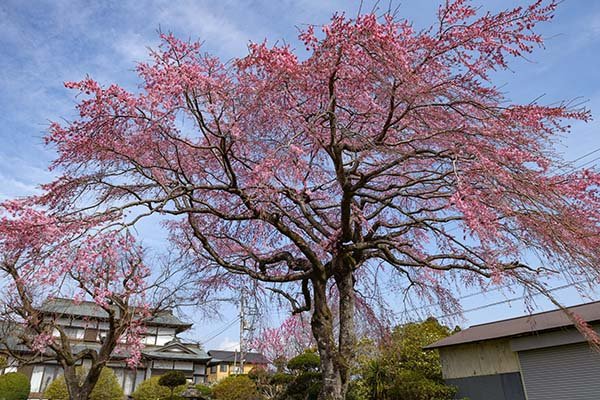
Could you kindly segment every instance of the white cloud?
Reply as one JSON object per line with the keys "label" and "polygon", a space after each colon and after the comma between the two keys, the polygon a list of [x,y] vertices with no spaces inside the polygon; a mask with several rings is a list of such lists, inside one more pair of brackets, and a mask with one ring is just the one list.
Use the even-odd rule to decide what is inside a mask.
{"label": "white cloud", "polygon": [[214,7],[208,7],[203,5],[196,1],[187,0],[173,3],[169,2],[168,5],[163,6],[157,16],[158,22],[167,29],[174,29],[187,32],[191,35],[193,39],[198,38],[203,41],[211,42],[211,45],[218,48],[219,52],[231,57],[244,55],[248,41],[253,36],[249,32],[245,32],[241,27],[228,16],[223,13],[217,13]]}
{"label": "white cloud", "polygon": [[592,35],[596,37],[600,36],[600,13],[593,16],[592,17],[589,26],[589,30]]}
{"label": "white cloud", "polygon": [[39,184],[48,182],[53,178],[53,174],[46,168],[37,166],[31,161],[21,157],[4,154],[4,151],[0,151],[0,199],[3,200],[10,198],[26,196],[39,193]]}
{"label": "white cloud", "polygon": [[131,32],[127,32],[120,35],[113,45],[114,49],[126,60],[123,61],[129,62],[133,67],[133,63],[145,61],[149,58],[149,48],[153,47],[151,42],[144,36],[139,33]]}
{"label": "white cloud", "polygon": [[0,173],[0,201],[22,197],[34,194],[38,192],[38,187],[34,184],[29,184],[14,178],[8,177]]}
{"label": "white cloud", "polygon": [[218,345],[215,349],[216,350],[237,351],[239,351],[239,340],[235,340],[228,338],[230,337],[225,337]]}

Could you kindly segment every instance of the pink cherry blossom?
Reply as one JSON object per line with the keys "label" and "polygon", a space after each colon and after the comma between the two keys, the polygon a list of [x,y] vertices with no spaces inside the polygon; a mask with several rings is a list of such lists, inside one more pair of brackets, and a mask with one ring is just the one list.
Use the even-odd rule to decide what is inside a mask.
{"label": "pink cherry blossom", "polygon": [[[437,20],[428,30],[416,31],[410,21],[368,14],[352,18],[336,14],[325,27],[310,26],[300,34],[300,45],[308,49],[307,56],[298,56],[293,45],[250,44],[247,56],[226,62],[204,53],[199,44],[164,35],[150,62],[137,65],[141,86],[135,93],[88,78],[65,84],[78,93],[78,118],[71,122],[52,124],[46,139],[59,153],[52,167],[62,174],[37,200],[39,205],[65,215],[93,212],[99,223],[110,223],[142,208],[147,215],[168,216],[170,239],[180,250],[199,286],[199,299],[207,300],[208,292],[247,284],[248,279],[258,282],[256,293],[276,293],[289,303],[293,313],[311,312],[311,330],[321,357],[324,379],[322,398],[342,399],[348,384],[358,313],[371,322],[387,300],[378,288],[383,284],[406,297],[437,301],[444,309],[459,309],[455,288],[505,284],[523,285],[544,292],[545,278],[559,271],[574,281],[583,276],[591,282],[599,279],[600,174],[595,170],[568,170],[554,148],[558,137],[568,134],[571,121],[589,121],[590,111],[569,105],[515,104],[492,81],[494,71],[507,69],[512,58],[525,57],[544,44],[536,26],[551,19],[557,3],[541,1],[501,12],[483,14],[466,0],[447,1],[438,9]],[[100,285],[93,295],[101,305],[114,289]],[[28,218],[47,218],[32,211]],[[86,274],[85,263],[75,263]],[[43,231],[50,239],[57,232]]]}

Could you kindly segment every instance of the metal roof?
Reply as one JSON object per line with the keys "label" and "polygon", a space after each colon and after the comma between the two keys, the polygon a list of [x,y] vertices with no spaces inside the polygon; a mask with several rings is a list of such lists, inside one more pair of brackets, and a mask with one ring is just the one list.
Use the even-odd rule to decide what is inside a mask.
{"label": "metal roof", "polygon": [[[237,360],[239,361],[239,352],[230,351],[214,350],[209,350],[208,353],[213,359],[209,362],[212,364],[223,362],[232,363]],[[248,363],[259,364],[268,364],[268,360],[261,353],[249,352],[244,352],[244,362]]]}
{"label": "metal roof", "polygon": [[[551,311],[543,312],[510,319],[493,322],[479,325],[475,325],[430,345],[425,347],[425,349],[433,349],[494,339],[532,334],[537,332],[556,329],[573,326],[573,323],[562,309],[557,309]],[[590,323],[600,321],[600,301],[569,307],[567,309],[583,318],[586,322]]]}
{"label": "metal roof", "polygon": [[[88,317],[102,319],[107,319],[108,315],[100,306],[93,302],[89,301],[85,301],[77,302],[71,299],[57,298],[53,298],[45,301],[40,307],[40,311],[53,314],[81,317]],[[192,324],[183,322],[170,311],[162,311],[155,314],[145,325],[156,325],[186,328],[192,327]]]}

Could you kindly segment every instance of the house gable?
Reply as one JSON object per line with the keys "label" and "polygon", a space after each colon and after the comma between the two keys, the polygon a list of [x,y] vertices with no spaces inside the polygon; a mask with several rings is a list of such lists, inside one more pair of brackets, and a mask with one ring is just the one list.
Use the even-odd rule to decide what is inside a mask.
{"label": "house gable", "polygon": [[193,350],[184,345],[180,343],[172,343],[164,345],[164,346],[154,350],[154,352],[163,353],[177,353],[196,354]]}

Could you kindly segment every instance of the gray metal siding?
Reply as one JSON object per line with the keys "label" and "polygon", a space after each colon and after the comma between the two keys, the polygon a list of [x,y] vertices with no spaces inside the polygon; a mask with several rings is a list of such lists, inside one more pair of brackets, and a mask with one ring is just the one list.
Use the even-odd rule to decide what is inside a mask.
{"label": "gray metal siding", "polygon": [[592,350],[587,343],[583,343],[518,352],[524,384],[528,400],[600,400],[600,355]]}
{"label": "gray metal siding", "polygon": [[467,398],[470,400],[525,400],[519,372],[509,373],[491,375],[477,376],[451,379],[447,379],[446,383],[455,387],[459,390],[454,398],[459,399]]}

